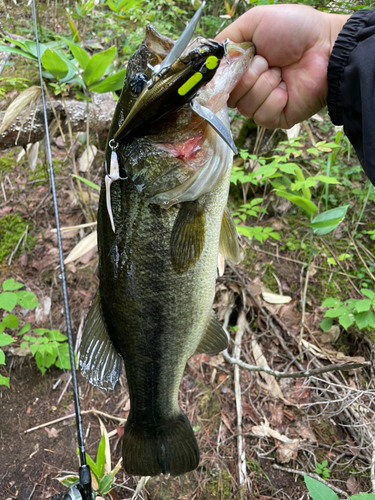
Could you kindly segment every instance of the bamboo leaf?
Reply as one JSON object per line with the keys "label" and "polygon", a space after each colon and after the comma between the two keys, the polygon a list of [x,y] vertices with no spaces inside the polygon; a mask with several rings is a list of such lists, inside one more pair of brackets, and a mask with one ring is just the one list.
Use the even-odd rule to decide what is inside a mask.
{"label": "bamboo leaf", "polygon": [[99,186],[91,181],[83,177],[73,174],[72,175],[72,176],[78,179],[82,182],[91,187],[97,190],[98,191],[100,191],[100,186]]}
{"label": "bamboo leaf", "polygon": [[48,48],[41,57],[41,61],[45,70],[51,73],[57,80],[61,80],[67,76],[68,72],[68,66],[54,50]]}
{"label": "bamboo leaf", "polygon": [[90,250],[96,247],[97,243],[97,231],[94,231],[81,240],[73,249],[63,263],[67,264],[76,260],[81,257]]}
{"label": "bamboo leaf", "polygon": [[340,207],[330,210],[324,212],[315,217],[311,223],[310,226],[315,234],[322,235],[327,234],[335,229],[344,219],[349,205],[344,206]]}
{"label": "bamboo leaf", "polygon": [[87,86],[89,86],[101,78],[104,74],[109,65],[115,57],[117,51],[115,46],[113,46],[108,49],[99,53],[93,55],[90,60],[83,74],[83,78]]}
{"label": "bamboo leaf", "polygon": [[318,209],[316,205],[310,200],[303,197],[291,194],[286,191],[276,190],[276,194],[287,199],[296,205],[304,210],[310,215],[314,214]]}
{"label": "bamboo leaf", "polygon": [[17,97],[9,106],[6,111],[0,129],[0,134],[7,129],[12,122],[23,110],[27,106],[39,98],[41,94],[41,88],[38,86],[32,86],[22,92]]}
{"label": "bamboo leaf", "polygon": [[126,69],[124,69],[115,74],[108,77],[103,80],[94,83],[90,85],[89,90],[99,93],[112,92],[122,89],[125,79]]}

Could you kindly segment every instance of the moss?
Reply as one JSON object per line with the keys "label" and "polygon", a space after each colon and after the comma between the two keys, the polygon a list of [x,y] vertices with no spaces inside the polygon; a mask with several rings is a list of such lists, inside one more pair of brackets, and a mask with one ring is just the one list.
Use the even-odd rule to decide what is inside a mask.
{"label": "moss", "polygon": [[0,176],[2,176],[7,173],[13,171],[16,164],[17,153],[18,154],[20,150],[19,148],[13,148],[9,150],[4,154],[0,156]]}
{"label": "moss", "polygon": [[208,420],[209,427],[218,428],[218,421],[220,417],[221,407],[220,402],[216,394],[212,391],[210,387],[206,386],[203,382],[197,380],[197,385],[200,390],[204,392],[199,399],[198,403],[199,413],[199,417],[205,421]]}
{"label": "moss", "polygon": [[218,499],[223,500],[234,498],[232,494],[232,477],[224,470],[219,470],[214,468],[210,472],[211,478],[205,484],[202,488],[201,495],[202,500]]}
{"label": "moss", "polygon": [[[29,221],[24,220],[20,215],[16,213],[17,214],[3,216],[0,220],[0,262],[7,258],[15,248],[19,240],[24,233],[27,225],[29,226],[28,231],[26,246],[29,249],[35,244],[36,238],[31,237],[29,233],[31,228]],[[18,253],[22,247],[21,244]]]}

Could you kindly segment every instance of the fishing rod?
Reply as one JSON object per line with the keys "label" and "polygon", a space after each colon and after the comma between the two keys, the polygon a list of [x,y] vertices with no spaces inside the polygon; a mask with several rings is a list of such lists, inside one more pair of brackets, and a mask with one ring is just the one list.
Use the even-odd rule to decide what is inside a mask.
{"label": "fishing rod", "polygon": [[75,365],[75,361],[72,330],[69,307],[63,252],[56,191],[48,124],[43,83],[41,60],[36,15],[35,0],[32,0],[32,4],[33,20],[35,35],[41,92],[46,137],[47,153],[49,168],[49,173],[53,199],[59,255],[60,267],[60,275],[62,287],[64,308],[66,323],[71,371],[74,400],[78,445],[80,462],[79,473],[79,482],[71,487],[62,499],[64,500],[92,500],[94,497],[91,484],[91,472],[86,460],[79,399]]}

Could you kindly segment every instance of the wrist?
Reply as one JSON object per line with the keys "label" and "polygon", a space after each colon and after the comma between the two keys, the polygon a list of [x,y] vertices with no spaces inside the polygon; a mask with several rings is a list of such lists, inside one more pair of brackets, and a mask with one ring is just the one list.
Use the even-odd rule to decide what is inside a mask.
{"label": "wrist", "polygon": [[332,52],[333,47],[336,41],[338,36],[342,30],[345,24],[352,15],[332,14],[326,14],[329,27],[329,36],[330,52]]}

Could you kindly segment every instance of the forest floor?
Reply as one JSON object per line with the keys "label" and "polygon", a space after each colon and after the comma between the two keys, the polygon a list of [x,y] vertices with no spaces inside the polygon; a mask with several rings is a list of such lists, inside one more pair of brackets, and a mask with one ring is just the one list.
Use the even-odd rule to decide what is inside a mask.
{"label": "forest floor", "polygon": [[[119,469],[111,499],[184,500],[235,499],[262,500],[307,500],[309,496],[303,480],[304,473],[324,480],[338,492],[340,500],[356,493],[370,491],[375,478],[371,476],[375,440],[374,413],[375,391],[372,368],[323,373],[303,378],[275,378],[263,373],[236,368],[221,355],[212,357],[201,353],[189,359],[180,388],[180,404],[193,426],[201,450],[201,461],[197,470],[177,478],[162,476],[143,482]],[[272,193],[264,193],[269,214],[256,223],[272,228],[282,236],[280,241],[269,239],[263,243],[241,238],[242,262],[234,267],[227,262],[223,275],[218,277],[214,307],[217,318],[228,327],[231,337],[229,353],[251,365],[268,366],[281,372],[321,369],[330,364],[373,361],[373,343],[369,329],[344,328],[337,326],[325,334],[319,326],[324,316],[323,300],[327,297],[360,298],[360,287],[374,288],[372,269],[374,245],[367,235],[363,240],[370,255],[351,250],[354,258],[342,262],[336,257],[346,249],[347,228],[355,226],[364,196],[347,194],[343,186],[338,196],[350,198],[352,215],[330,235],[317,241],[311,263],[307,255],[308,225],[296,206],[276,200]],[[0,367],[0,374],[10,377],[10,387],[0,386],[0,499],[25,500],[48,499],[66,490],[57,479],[78,472],[77,443],[72,390],[68,371],[52,367],[42,376],[30,352],[20,347],[22,337],[13,335],[15,342],[3,348],[6,353],[6,364]],[[17,162],[21,147],[0,152],[0,252],[6,248],[0,264],[0,284],[11,277],[36,294],[40,307],[32,311],[15,308],[21,327],[27,320],[34,327],[66,331],[64,315],[53,207],[44,152],[40,150],[35,172],[30,170],[26,156]],[[114,392],[107,393],[91,386],[78,371],[78,383],[87,453],[95,459],[101,435],[101,421],[110,435],[112,468],[120,460],[123,423],[129,412],[129,399],[126,379],[123,374]],[[74,337],[80,330],[98,285],[96,248],[67,266],[68,294]],[[59,136],[54,136],[53,151],[61,226],[72,226],[89,221],[73,179],[68,150]],[[64,257],[90,232],[90,228],[63,232]],[[96,142],[98,152],[91,170],[90,180],[100,183],[105,136]],[[0,111],[6,109],[19,92],[8,87],[0,99]],[[325,117],[314,139],[329,139],[333,133]],[[375,205],[370,198],[361,221],[369,230]],[[85,201],[95,213],[98,197],[84,185]],[[230,205],[237,206],[242,195],[239,187],[232,187]],[[359,192],[364,191],[365,179],[359,174],[352,183]],[[8,261],[26,229],[28,237]],[[353,157],[342,167],[348,169],[359,162]],[[306,148],[312,144],[305,133]],[[336,258],[336,267],[326,262]],[[319,476],[314,470],[323,463]],[[16,70],[9,68],[6,77]]]}
{"label": "forest floor", "polygon": [[[242,427],[238,428],[233,366],[225,361],[221,355],[212,357],[202,354],[193,356],[187,366],[180,393],[180,402],[196,432],[201,451],[201,464],[197,470],[179,478],[164,477],[150,479],[139,495],[150,500],[179,499],[239,498],[238,433],[242,433],[244,456],[243,498],[267,500],[300,500],[308,496],[300,472],[313,473],[317,464],[328,460],[332,483],[345,492],[368,491],[371,453],[360,426],[369,425],[370,416],[357,410],[361,405],[372,406],[372,390],[365,369],[301,379],[283,379],[276,383],[275,379],[240,369]],[[245,260],[236,267],[226,266],[224,275],[218,278],[214,308],[219,319],[227,323],[232,339],[229,352],[233,352],[235,334],[242,328],[241,359],[251,364],[264,355],[269,366],[278,371],[297,371],[299,367],[314,368],[330,363],[369,360],[370,349],[365,337],[342,332],[340,340],[325,338],[318,325],[324,315],[320,297],[320,259],[314,259],[315,272],[310,273],[305,326],[303,356],[299,354],[298,341],[301,324],[301,263],[298,252],[278,252],[277,244],[267,243],[259,247],[243,242]],[[52,367],[42,376],[30,354],[19,348],[20,338],[16,336],[16,343],[4,348],[8,360],[0,373],[10,376],[10,388],[1,387],[0,451],[1,457],[0,491],[3,499],[46,499],[65,489],[56,479],[78,470],[76,429],[71,384],[67,388],[68,373]],[[0,268],[0,282],[13,278],[35,293],[41,306],[35,311],[17,311],[22,318],[39,327],[65,330],[56,238],[52,201],[41,160],[36,174],[30,173],[26,162],[14,163],[19,150],[15,148],[1,155],[5,194],[0,205],[2,220],[16,213],[20,221],[27,222],[33,242],[19,251],[9,267],[5,259]],[[121,437],[123,428],[119,420],[127,417],[129,408],[127,385],[124,375],[112,394],[94,388],[78,373],[80,399],[83,411],[94,410],[106,413],[84,413],[83,422],[88,454],[95,458],[100,436],[100,418],[111,436],[112,465],[121,457]],[[80,329],[98,284],[95,249],[67,267],[68,294],[74,333]],[[57,189],[62,227],[83,223],[83,216],[73,188],[68,165],[63,162],[65,151],[54,146],[53,155],[58,161]],[[126,475],[121,468],[111,498],[132,498],[138,479]],[[63,234],[64,251],[66,256],[82,237],[78,230]],[[263,292],[265,284],[278,296],[291,297],[290,303],[277,304]],[[353,399],[360,401],[351,414],[344,414]],[[274,226],[284,222],[268,219]],[[65,420],[48,423],[64,416]]]}

